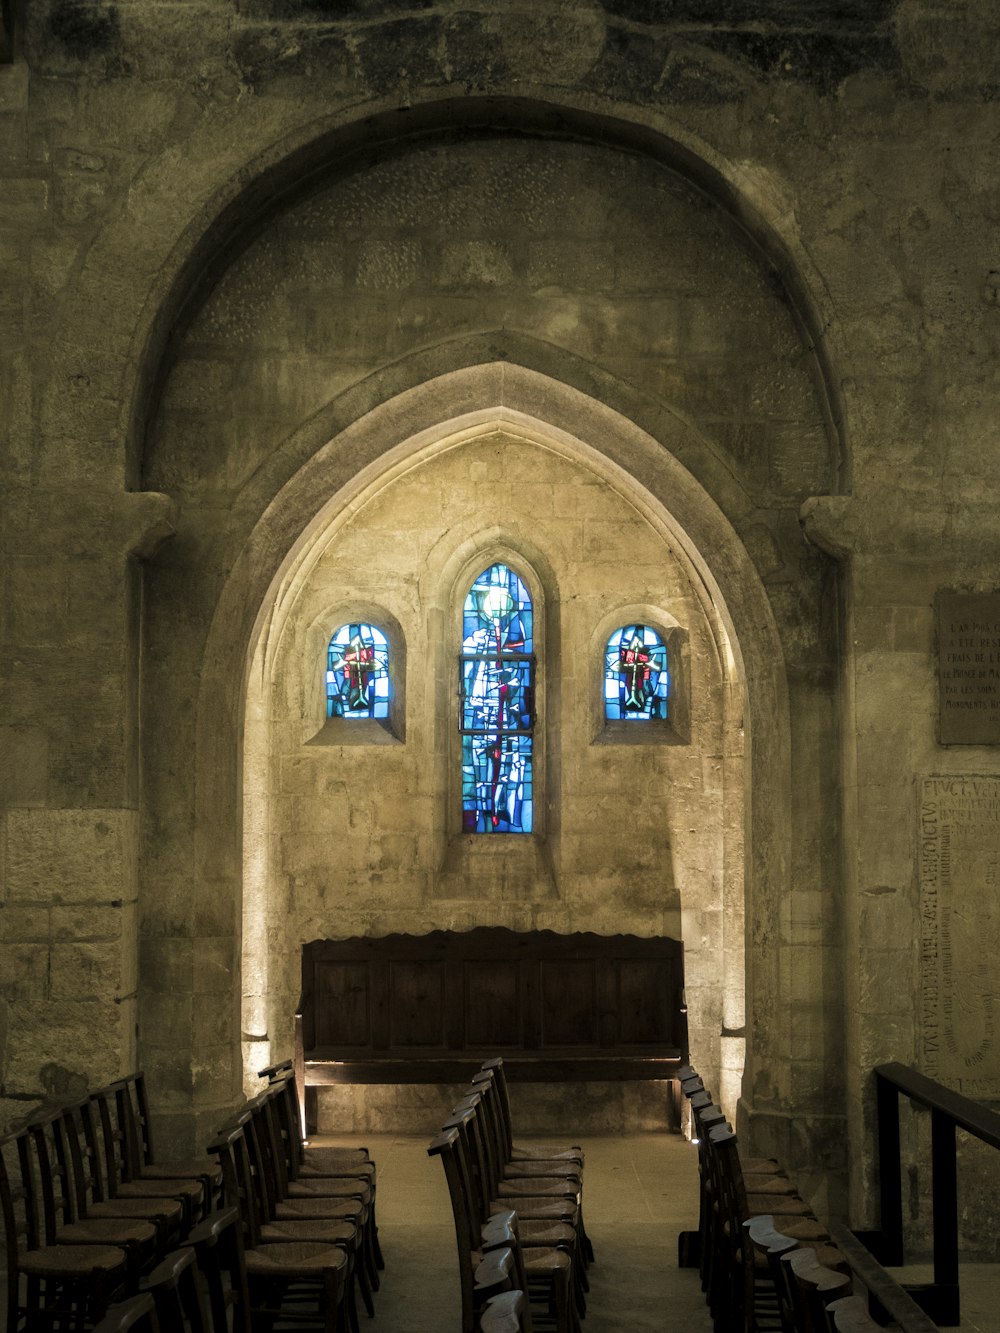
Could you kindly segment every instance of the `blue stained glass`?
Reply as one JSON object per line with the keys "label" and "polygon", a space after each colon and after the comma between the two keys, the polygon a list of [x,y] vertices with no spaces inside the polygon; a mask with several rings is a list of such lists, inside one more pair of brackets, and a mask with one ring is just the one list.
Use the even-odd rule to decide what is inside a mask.
{"label": "blue stained glass", "polygon": [[344,624],[334,634],[329,644],[326,677],[327,717],[388,719],[390,695],[389,684],[389,647],[386,637],[377,627],[361,622]]}
{"label": "blue stained glass", "polygon": [[666,647],[658,631],[641,624],[632,624],[616,630],[609,639],[606,652],[604,694],[606,720],[650,720],[667,718],[670,685]]}
{"label": "blue stained glass", "polygon": [[532,753],[534,666],[532,651],[533,615],[530,595],[518,575],[504,564],[493,564],[474,581],[463,608],[463,650],[460,660],[460,729],[462,733],[463,801],[463,829],[467,832],[530,833],[533,824]]}

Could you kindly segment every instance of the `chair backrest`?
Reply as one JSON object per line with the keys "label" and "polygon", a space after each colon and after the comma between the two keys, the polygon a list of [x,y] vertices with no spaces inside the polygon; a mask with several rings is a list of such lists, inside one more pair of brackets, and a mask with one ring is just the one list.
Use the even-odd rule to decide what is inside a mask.
{"label": "chair backrest", "polygon": [[89,1098],[64,1106],[61,1112],[61,1132],[73,1180],[73,1197],[77,1217],[85,1217],[91,1203],[104,1201],[108,1196],[103,1149],[103,1137],[99,1128],[96,1105]]}
{"label": "chair backrest", "polygon": [[825,1309],[830,1333],[882,1333],[881,1327],[869,1313],[865,1297],[857,1294],[832,1301]]}
{"label": "chair backrest", "polygon": [[469,1169],[458,1128],[445,1128],[427,1147],[428,1155],[440,1157],[445,1172],[454,1220],[459,1269],[463,1333],[472,1333],[474,1326],[474,1278],[473,1255],[478,1249],[480,1240],[478,1218],[474,1205]]}
{"label": "chair backrest", "polygon": [[213,1333],[213,1321],[210,1313],[194,1247],[183,1247],[167,1255],[140,1283],[140,1291],[148,1293],[153,1297],[159,1322],[170,1333]]}
{"label": "chair backrest", "polygon": [[229,1311],[233,1310],[232,1333],[249,1333],[250,1324],[249,1301],[242,1222],[238,1208],[233,1203],[216,1211],[193,1228],[186,1242],[194,1249],[207,1286],[214,1333],[225,1333],[230,1327]]}
{"label": "chair backrest", "polygon": [[532,1326],[529,1303],[524,1292],[520,1290],[510,1290],[494,1296],[489,1299],[480,1314],[480,1333],[531,1333]]}
{"label": "chair backrest", "polygon": [[456,1105],[451,1116],[444,1122],[443,1129],[453,1128],[458,1130],[461,1140],[461,1147],[467,1163],[474,1211],[480,1223],[485,1222],[489,1215],[489,1204],[498,1194],[498,1173],[486,1123],[481,1113],[481,1104],[478,1094],[473,1094]]}
{"label": "chair backrest", "polygon": [[828,1333],[826,1306],[833,1301],[851,1294],[851,1279],[849,1275],[831,1269],[820,1263],[811,1248],[802,1248],[789,1251],[780,1261],[790,1273],[788,1283],[794,1305],[796,1328],[803,1333]]}
{"label": "chair backrest", "polygon": [[138,1071],[123,1078],[118,1086],[123,1100],[123,1108],[128,1116],[131,1145],[138,1167],[155,1164],[148,1098],[143,1071]]}
{"label": "chair backrest", "polygon": [[89,1102],[92,1108],[96,1108],[100,1130],[101,1165],[105,1178],[108,1196],[114,1199],[121,1184],[133,1180],[136,1174],[135,1163],[129,1138],[127,1121],[123,1123],[114,1085],[90,1094]]}
{"label": "chair backrest", "polygon": [[260,1242],[260,1218],[257,1194],[254,1187],[251,1162],[244,1123],[237,1123],[218,1133],[206,1150],[217,1157],[222,1168],[224,1199],[238,1210],[244,1246],[248,1249],[256,1247]]}
{"label": "chair backrest", "polygon": [[61,1109],[34,1118],[22,1133],[25,1145],[31,1157],[30,1180],[37,1197],[30,1213],[36,1228],[32,1244],[53,1244],[58,1227],[77,1221],[79,1216],[76,1200],[75,1175]]}
{"label": "chair backrest", "polygon": [[489,1076],[496,1090],[498,1106],[498,1114],[503,1140],[501,1161],[505,1162],[510,1160],[513,1150],[513,1132],[509,1090],[503,1058],[498,1056],[484,1062],[480,1073],[473,1077],[474,1082],[483,1075]]}
{"label": "chair backrest", "polygon": [[[142,1293],[108,1308],[103,1318],[93,1327],[93,1333],[128,1333],[133,1330],[137,1333],[161,1333],[161,1325],[158,1318],[153,1297],[147,1293]],[[163,1327],[163,1333],[174,1333],[174,1326],[168,1325]]]}

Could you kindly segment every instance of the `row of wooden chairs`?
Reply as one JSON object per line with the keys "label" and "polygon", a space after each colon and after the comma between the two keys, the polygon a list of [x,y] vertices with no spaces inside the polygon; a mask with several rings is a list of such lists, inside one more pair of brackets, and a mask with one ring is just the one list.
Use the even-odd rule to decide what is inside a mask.
{"label": "row of wooden chairs", "polygon": [[778,1164],[771,1159],[741,1158],[737,1137],[695,1071],[689,1066],[681,1071],[681,1086],[690,1106],[692,1129],[699,1148],[699,1268],[704,1289],[717,1333],[850,1333],[877,1328],[860,1296],[853,1295],[849,1265]]}
{"label": "row of wooden chairs", "polygon": [[71,1104],[35,1116],[24,1128],[0,1140],[0,1208],[7,1275],[6,1328],[13,1333],[30,1324],[71,1329],[92,1327],[119,1292],[136,1291],[143,1275],[148,1273],[208,1215],[217,1199],[222,1174],[210,1159],[169,1163],[157,1162],[153,1153],[143,1075],[134,1074]]}
{"label": "row of wooden chairs", "polygon": [[375,1221],[375,1165],[365,1149],[305,1148],[290,1066],[267,1069],[267,1088],[219,1133],[204,1158],[162,1162],[154,1154],[144,1076],[132,1075],[75,1102],[35,1116],[23,1129],[0,1140],[0,1207],[6,1271],[6,1332],[45,1329],[67,1333],[135,1327],[193,1333],[242,1333],[269,1326],[279,1308],[283,1320],[300,1317],[333,1333],[353,1333],[358,1327],[355,1287],[370,1315],[383,1261]]}
{"label": "row of wooden chairs", "polygon": [[584,1155],[579,1146],[514,1141],[509,1096],[502,1058],[485,1062],[427,1150],[442,1161],[451,1198],[458,1253],[463,1332],[552,1328],[558,1333],[577,1333],[586,1307],[587,1267],[594,1255],[583,1223],[582,1190]]}

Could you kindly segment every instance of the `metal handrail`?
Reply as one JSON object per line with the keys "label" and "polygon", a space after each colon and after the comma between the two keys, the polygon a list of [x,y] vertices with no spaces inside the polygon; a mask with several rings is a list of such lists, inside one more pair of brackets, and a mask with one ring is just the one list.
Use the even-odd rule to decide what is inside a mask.
{"label": "metal handrail", "polygon": [[896,1267],[904,1263],[901,1153],[899,1119],[899,1096],[904,1096],[931,1111],[931,1156],[934,1282],[907,1288],[938,1326],[954,1326],[960,1322],[956,1128],[960,1128],[990,1146],[1000,1149],[1000,1114],[897,1062],[876,1066],[878,1154],[880,1182],[881,1230],[866,1236],[866,1242],[883,1264]]}

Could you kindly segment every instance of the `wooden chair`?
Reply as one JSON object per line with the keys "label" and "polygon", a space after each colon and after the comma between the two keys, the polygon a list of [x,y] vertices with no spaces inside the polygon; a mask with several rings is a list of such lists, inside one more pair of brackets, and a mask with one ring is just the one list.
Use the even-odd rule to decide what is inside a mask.
{"label": "wooden chair", "polygon": [[248,1298],[247,1312],[250,1328],[259,1324],[266,1328],[276,1319],[305,1322],[320,1320],[324,1333],[347,1333],[346,1293],[349,1265],[347,1252],[335,1245],[311,1242],[263,1244],[260,1234],[260,1223],[243,1126],[236,1126],[219,1134],[207,1149],[218,1157],[223,1173],[224,1198],[238,1200]]}
{"label": "wooden chair", "polygon": [[157,1254],[157,1230],[153,1223],[139,1219],[91,1218],[86,1216],[75,1196],[75,1175],[61,1111],[35,1117],[22,1134],[30,1165],[25,1165],[21,1177],[33,1185],[28,1211],[30,1247],[71,1244],[116,1246],[126,1252],[128,1281],[133,1290],[141,1269],[155,1261]]}
{"label": "wooden chair", "polygon": [[[510,1253],[513,1259],[513,1288],[522,1290],[537,1303],[533,1322],[549,1322],[560,1333],[572,1333],[580,1327],[572,1292],[572,1261],[568,1254],[552,1251],[540,1252],[521,1248],[517,1213],[511,1212],[495,1214],[481,1230],[481,1252],[486,1259],[492,1250]],[[545,1256],[546,1263],[539,1262]]]}
{"label": "wooden chair", "polygon": [[345,1297],[348,1320],[352,1328],[357,1328],[355,1282],[360,1287],[367,1312],[372,1317],[374,1309],[364,1234],[368,1213],[364,1210],[357,1218],[338,1216],[335,1208],[343,1201],[334,1199],[328,1203],[329,1215],[324,1215],[318,1206],[309,1217],[279,1218],[274,1169],[269,1153],[274,1150],[262,1119],[264,1107],[259,1105],[248,1109],[235,1123],[244,1129],[245,1154],[241,1149],[237,1164],[242,1174],[242,1188],[253,1192],[258,1224],[259,1243],[264,1245],[286,1243],[309,1242],[336,1245],[344,1250],[349,1259]]}
{"label": "wooden chair", "polygon": [[242,1223],[237,1205],[229,1205],[214,1212],[195,1227],[187,1238],[187,1243],[196,1253],[199,1270],[205,1279],[214,1333],[224,1333],[232,1326],[232,1333],[250,1333],[249,1297],[247,1284]]}
{"label": "wooden chair", "polygon": [[783,1255],[781,1262],[789,1272],[788,1283],[794,1305],[796,1333],[828,1333],[829,1327],[826,1312],[827,1304],[851,1294],[851,1276],[847,1273],[833,1270],[820,1262],[812,1249],[800,1248]]}
{"label": "wooden chair", "polygon": [[269,1078],[270,1091],[280,1091],[284,1098],[281,1111],[282,1123],[287,1129],[289,1141],[297,1145],[296,1153],[304,1179],[313,1171],[325,1174],[336,1174],[350,1171],[366,1163],[370,1168],[370,1180],[375,1181],[376,1169],[367,1147],[333,1147],[307,1144],[302,1131],[302,1124],[298,1112],[298,1102],[291,1060],[283,1064],[260,1071],[260,1076]]}
{"label": "wooden chair", "polygon": [[206,1203],[205,1189],[199,1179],[143,1179],[135,1152],[134,1140],[130,1133],[123,1085],[119,1082],[91,1094],[90,1101],[98,1110],[102,1147],[102,1163],[105,1173],[109,1200],[153,1200],[164,1199],[180,1201],[183,1214],[183,1234],[187,1233],[198,1219],[205,1215]]}
{"label": "wooden chair", "polygon": [[[586,1293],[589,1288],[584,1263],[579,1260],[583,1248],[580,1238],[580,1212],[577,1207],[572,1216],[562,1218],[555,1216],[550,1195],[534,1199],[527,1193],[516,1200],[521,1244],[527,1249],[559,1247],[566,1250],[573,1258],[574,1290],[578,1310],[581,1316],[586,1312]],[[458,1104],[442,1129],[458,1129],[460,1150],[466,1162],[466,1170],[470,1179],[473,1203],[481,1226],[487,1224],[495,1213],[511,1211],[515,1204],[491,1198],[488,1192],[491,1179],[488,1163],[487,1137],[479,1113],[479,1094],[472,1094]],[[533,1182],[527,1181],[526,1191]]]}
{"label": "wooden chair", "polygon": [[829,1333],[882,1333],[881,1327],[872,1317],[868,1311],[865,1297],[857,1294],[831,1301],[826,1307],[826,1313]]}
{"label": "wooden chair", "polygon": [[502,1057],[496,1057],[484,1062],[482,1070],[491,1073],[497,1089],[504,1126],[506,1161],[530,1160],[537,1157],[546,1160],[564,1160],[578,1163],[582,1169],[584,1162],[584,1154],[580,1145],[561,1145],[538,1141],[534,1142],[514,1139],[508,1086],[504,1064]]}
{"label": "wooden chair", "polygon": [[[367,1312],[374,1314],[373,1293],[379,1285],[372,1213],[373,1195],[371,1186],[364,1177],[317,1178],[296,1186],[288,1181],[287,1145],[282,1143],[275,1116],[276,1098],[266,1092],[248,1103],[246,1111],[234,1122],[245,1126],[247,1141],[254,1168],[264,1190],[261,1205],[267,1226],[292,1227],[300,1239],[306,1239],[304,1227],[315,1231],[320,1224],[351,1223],[355,1230],[357,1243],[351,1242],[352,1278],[349,1284],[349,1316],[354,1319],[354,1279],[358,1283]],[[268,1229],[264,1238],[268,1244],[278,1234]]]}
{"label": "wooden chair", "polygon": [[173,1327],[161,1327],[152,1296],[147,1293],[143,1293],[110,1307],[104,1316],[94,1327],[93,1333],[173,1333]]}
{"label": "wooden chair", "polygon": [[[442,1127],[442,1132],[453,1129],[459,1134],[458,1146],[470,1184],[471,1199],[480,1226],[485,1225],[495,1213],[516,1210],[520,1219],[522,1243],[530,1247],[560,1247],[574,1250],[574,1257],[582,1251],[580,1239],[581,1215],[579,1206],[572,1195],[547,1188],[535,1194],[531,1191],[538,1182],[535,1178],[525,1183],[523,1194],[498,1197],[496,1177],[488,1144],[488,1137],[477,1113],[478,1095],[473,1094],[458,1106]],[[583,1264],[578,1264],[576,1268],[581,1288],[581,1313],[583,1306],[582,1294],[587,1285]]]}
{"label": "wooden chair", "polygon": [[798,1240],[777,1230],[770,1215],[754,1216],[743,1224],[758,1264],[765,1264],[769,1270],[777,1298],[779,1317],[783,1333],[797,1333],[795,1299],[789,1283],[790,1269],[782,1261],[785,1255],[798,1248],[807,1248],[812,1251],[819,1263],[831,1267],[844,1263],[844,1256],[826,1240]]}
{"label": "wooden chair", "polygon": [[65,1107],[62,1112],[62,1132],[69,1156],[73,1178],[73,1194],[78,1220],[121,1219],[150,1223],[156,1227],[158,1252],[165,1253],[179,1242],[184,1225],[184,1209],[182,1201],[171,1198],[129,1198],[113,1196],[109,1193],[109,1179],[101,1148],[102,1138],[97,1125],[94,1104],[89,1098]]}
{"label": "wooden chair", "polygon": [[124,1077],[116,1087],[116,1097],[121,1099],[121,1110],[126,1126],[130,1155],[141,1178],[161,1180],[192,1179],[201,1181],[204,1192],[204,1214],[208,1214],[214,1204],[218,1202],[221,1189],[221,1169],[207,1155],[184,1160],[157,1160],[154,1152],[150,1112],[144,1076],[142,1071]]}
{"label": "wooden chair", "polygon": [[728,1331],[743,1327],[754,1304],[765,1296],[770,1280],[748,1257],[750,1242],[742,1226],[751,1216],[767,1213],[772,1215],[776,1228],[796,1239],[825,1239],[826,1232],[811,1214],[807,1203],[792,1194],[749,1194],[744,1180],[738,1152],[737,1136],[726,1124],[712,1127],[707,1136],[709,1169],[712,1179],[713,1218],[709,1229],[713,1254],[710,1264],[709,1307],[718,1329]]}
{"label": "wooden chair", "polygon": [[47,1245],[41,1242],[45,1224],[34,1212],[39,1194],[32,1178],[31,1145],[23,1133],[0,1138],[0,1221],[3,1230],[6,1277],[6,1328],[13,1333],[23,1327],[51,1327],[73,1333],[98,1323],[127,1279],[127,1256],[121,1248],[108,1245]]}
{"label": "wooden chair", "polygon": [[[186,1246],[167,1255],[140,1284],[140,1291],[152,1296],[160,1325],[168,1333],[214,1333],[213,1320],[202,1276],[199,1271],[195,1248]],[[226,1333],[224,1325],[219,1333]]]}
{"label": "wooden chair", "polygon": [[[442,1162],[451,1199],[458,1255],[463,1333],[476,1333],[475,1271],[482,1257],[483,1231],[480,1225],[467,1161],[462,1151],[458,1128],[445,1130],[431,1142],[427,1150],[429,1155],[439,1157]],[[569,1255],[560,1250],[539,1249],[530,1251],[530,1257],[524,1260],[525,1266],[537,1283],[545,1277],[565,1292],[565,1302],[559,1306],[563,1322],[559,1333],[577,1329],[576,1307],[571,1294],[572,1262]]]}
{"label": "wooden chair", "polygon": [[[379,1242],[376,1212],[376,1167],[367,1155],[367,1149],[316,1149],[307,1159],[304,1144],[301,1138],[293,1078],[286,1077],[274,1080],[261,1100],[271,1118],[275,1140],[283,1145],[286,1176],[289,1184],[318,1185],[317,1193],[326,1197],[344,1193],[339,1187],[348,1181],[362,1181],[371,1192],[365,1199],[369,1209],[365,1230],[365,1241],[369,1254],[367,1266],[370,1285],[376,1291],[379,1286],[379,1271],[384,1269],[384,1259]],[[339,1182],[336,1191],[328,1182]]]}

